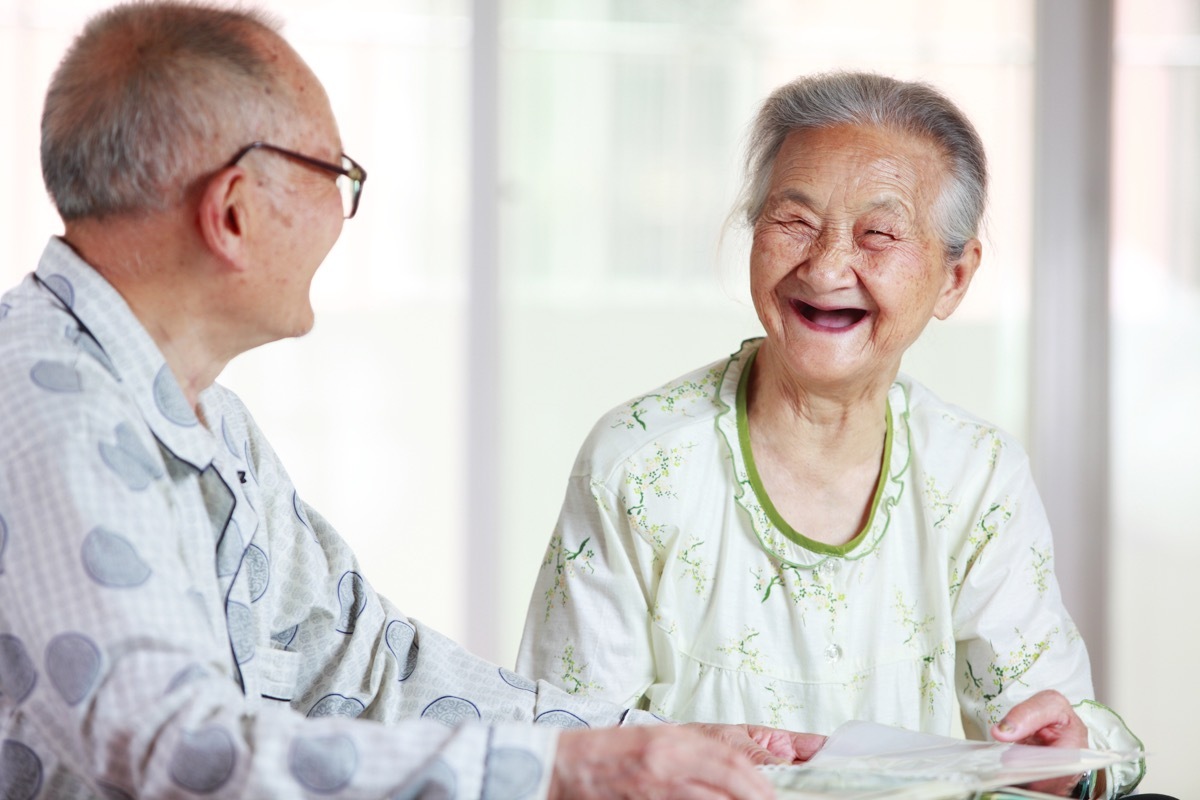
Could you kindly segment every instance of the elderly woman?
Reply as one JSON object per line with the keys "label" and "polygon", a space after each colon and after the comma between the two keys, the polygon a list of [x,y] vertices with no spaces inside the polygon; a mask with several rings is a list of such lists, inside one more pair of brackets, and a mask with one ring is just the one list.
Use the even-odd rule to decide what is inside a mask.
{"label": "elderly woman", "polygon": [[[753,722],[826,734],[845,720],[866,719],[949,736],[963,724],[967,736],[1057,746],[1133,749],[1140,744],[1113,712],[1093,700],[1088,655],[1055,584],[1050,530],[1020,444],[898,372],[902,356],[933,316],[945,320],[959,305],[981,260],[978,230],[986,196],[986,161],[979,137],[961,111],[931,87],[868,74],[842,73],[800,79],[773,92],[757,117],[748,155],[744,213],[753,233],[749,272],[753,303],[767,335],[743,343],[738,351],[614,410],[600,420],[580,451],[531,604],[517,668],[568,689],[685,720]],[[1039,785],[1058,794],[1114,796],[1131,789],[1142,775],[1141,763]]]}

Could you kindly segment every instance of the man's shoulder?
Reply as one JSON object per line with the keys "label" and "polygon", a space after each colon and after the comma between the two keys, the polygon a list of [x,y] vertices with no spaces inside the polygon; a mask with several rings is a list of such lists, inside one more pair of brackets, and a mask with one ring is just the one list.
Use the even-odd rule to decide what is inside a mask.
{"label": "man's shoulder", "polygon": [[68,441],[97,426],[113,426],[123,419],[140,415],[103,350],[90,335],[65,311],[47,306],[39,308],[21,305],[10,305],[0,323],[0,430],[10,456],[25,442],[60,439]]}

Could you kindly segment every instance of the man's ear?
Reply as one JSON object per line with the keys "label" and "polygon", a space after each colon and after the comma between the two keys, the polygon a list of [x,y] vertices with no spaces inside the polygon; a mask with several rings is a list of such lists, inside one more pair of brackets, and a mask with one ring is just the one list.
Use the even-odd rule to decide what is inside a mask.
{"label": "man's ear", "polygon": [[967,242],[959,259],[947,268],[946,278],[934,308],[934,316],[941,320],[947,319],[956,309],[962,300],[981,262],[982,246],[978,239],[972,239]]}
{"label": "man's ear", "polygon": [[247,268],[249,261],[247,246],[247,228],[249,221],[246,191],[249,187],[248,178],[244,170],[235,166],[222,170],[208,181],[200,198],[197,216],[197,222],[201,238],[216,258],[236,271],[241,271]]}

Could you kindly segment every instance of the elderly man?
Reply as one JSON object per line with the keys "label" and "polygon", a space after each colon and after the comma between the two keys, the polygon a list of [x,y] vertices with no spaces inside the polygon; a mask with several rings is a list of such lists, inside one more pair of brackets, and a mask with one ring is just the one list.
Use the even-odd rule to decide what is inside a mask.
{"label": "elderly man", "polygon": [[822,739],[745,726],[645,725],[650,715],[573,697],[484,662],[402,613],[372,591],[347,547],[323,519],[299,500],[281,464],[237,398],[213,382],[231,358],[257,345],[310,330],[309,282],[357,205],[366,172],[345,154],[322,85],[267,21],[252,13],[170,2],[120,6],[94,19],[70,49],[51,83],[42,122],[45,183],[65,223],[65,234],[49,242],[37,270],[0,302],[0,796],[6,799],[127,796],[350,797],[770,796],[771,789],[751,762],[803,759]]}

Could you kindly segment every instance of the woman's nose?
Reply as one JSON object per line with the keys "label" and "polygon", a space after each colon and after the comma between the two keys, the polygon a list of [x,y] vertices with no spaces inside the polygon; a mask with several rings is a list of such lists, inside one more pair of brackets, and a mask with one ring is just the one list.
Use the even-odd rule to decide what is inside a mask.
{"label": "woman's nose", "polygon": [[852,242],[845,237],[832,235],[827,231],[822,234],[797,265],[796,270],[797,276],[815,291],[826,291],[845,287],[857,283],[854,264],[857,257]]}

